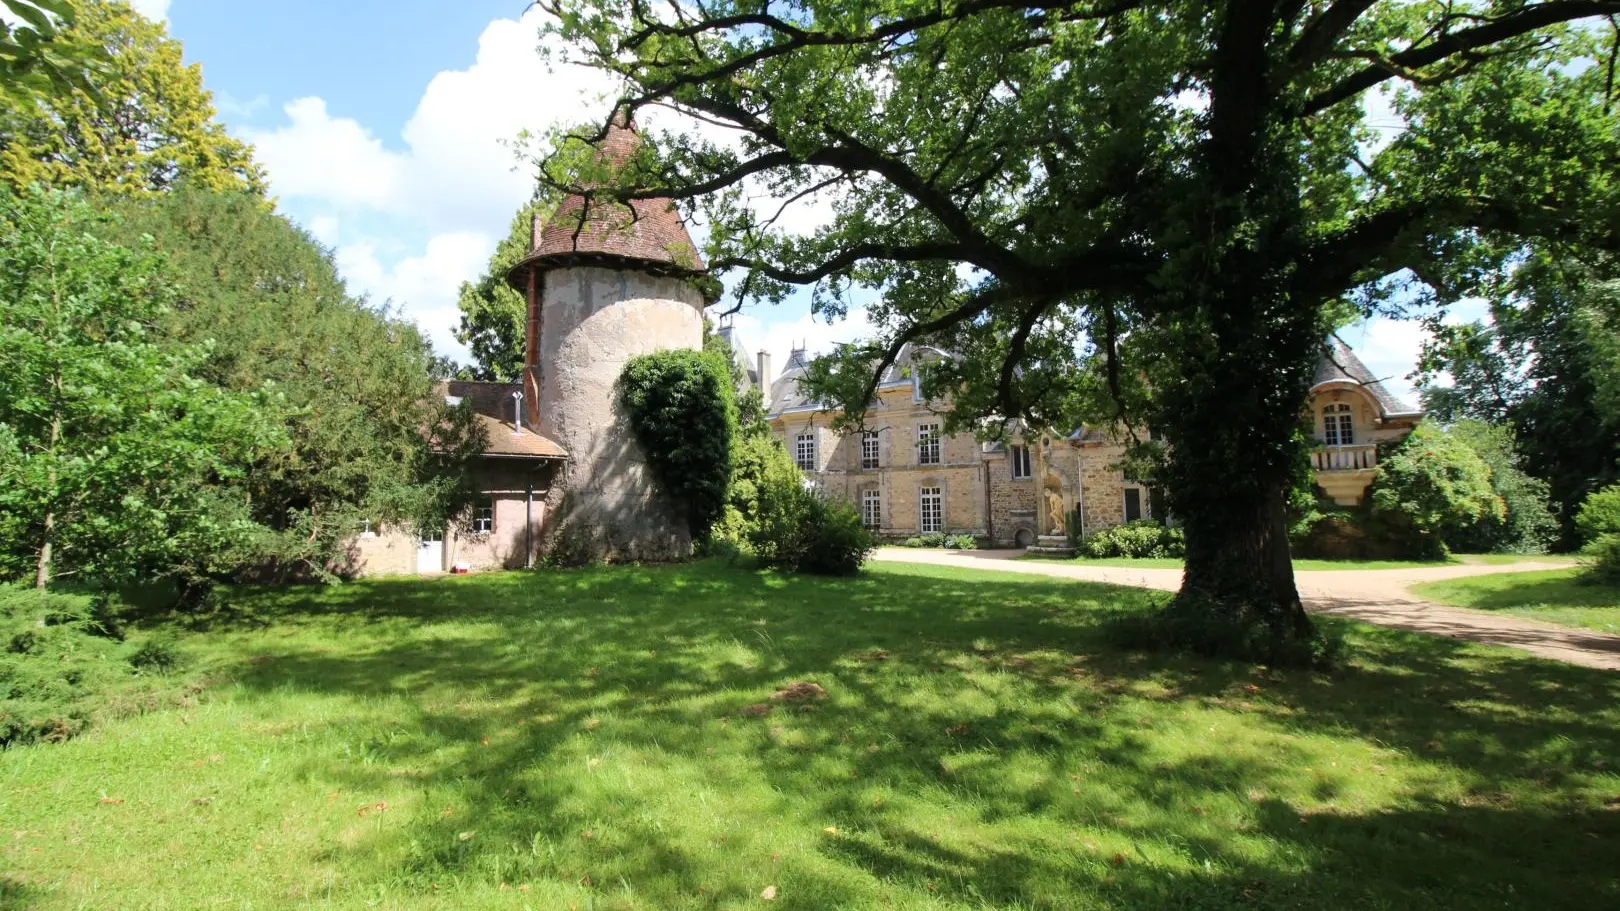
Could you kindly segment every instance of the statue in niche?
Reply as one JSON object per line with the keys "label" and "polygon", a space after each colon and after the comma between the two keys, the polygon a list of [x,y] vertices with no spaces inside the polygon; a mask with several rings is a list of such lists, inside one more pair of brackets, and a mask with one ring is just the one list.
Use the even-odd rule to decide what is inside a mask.
{"label": "statue in niche", "polygon": [[1042,524],[1044,535],[1066,535],[1066,521],[1064,501],[1062,493],[1062,480],[1056,472],[1048,471],[1044,482],[1045,520]]}

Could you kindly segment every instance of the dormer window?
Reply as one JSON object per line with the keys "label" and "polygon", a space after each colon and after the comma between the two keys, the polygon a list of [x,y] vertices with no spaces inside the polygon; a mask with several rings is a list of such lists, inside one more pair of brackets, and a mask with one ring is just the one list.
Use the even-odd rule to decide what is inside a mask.
{"label": "dormer window", "polygon": [[1328,404],[1323,410],[1323,440],[1327,446],[1345,446],[1354,444],[1354,431],[1353,408],[1348,404]]}

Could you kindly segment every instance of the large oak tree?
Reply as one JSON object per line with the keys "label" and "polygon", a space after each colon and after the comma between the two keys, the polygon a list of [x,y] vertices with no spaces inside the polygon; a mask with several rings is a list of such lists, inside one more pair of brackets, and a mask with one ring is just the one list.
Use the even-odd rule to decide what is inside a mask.
{"label": "large oak tree", "polygon": [[[701,212],[711,229],[710,265],[741,270],[741,300],[777,299],[792,285],[813,285],[818,308],[838,312],[852,286],[874,290],[880,338],[845,351],[814,373],[813,384],[858,424],[878,371],[910,340],[929,339],[961,354],[925,378],[930,389],[952,394],[957,425],[987,413],[1056,428],[1100,388],[1120,425],[1161,428],[1171,447],[1158,476],[1187,531],[1186,579],[1175,610],[1202,646],[1229,645],[1257,658],[1298,655],[1315,634],[1298,598],[1288,551],[1285,497],[1302,455],[1301,416],[1324,334],[1346,300],[1371,310],[1416,276],[1437,296],[1464,294],[1485,276],[1512,268],[1516,251],[1531,237],[1602,246],[1612,241],[1616,133],[1612,107],[1616,2],[1596,0],[728,0],[682,3],[543,0],[579,61],[622,78],[621,114],[666,105],[712,125],[695,136],[662,135],[611,181],[563,136],[542,177],[587,193],[598,206],[666,194]],[[806,236],[785,233],[759,193],[781,200],[813,195],[834,200],[835,218]]]}

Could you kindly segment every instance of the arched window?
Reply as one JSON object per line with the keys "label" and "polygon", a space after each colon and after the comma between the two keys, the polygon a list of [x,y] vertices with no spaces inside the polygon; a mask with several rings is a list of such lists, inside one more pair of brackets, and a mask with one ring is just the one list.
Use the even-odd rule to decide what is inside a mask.
{"label": "arched window", "polygon": [[1354,427],[1352,406],[1340,403],[1327,405],[1323,411],[1323,438],[1326,445],[1333,446],[1350,445],[1354,443]]}

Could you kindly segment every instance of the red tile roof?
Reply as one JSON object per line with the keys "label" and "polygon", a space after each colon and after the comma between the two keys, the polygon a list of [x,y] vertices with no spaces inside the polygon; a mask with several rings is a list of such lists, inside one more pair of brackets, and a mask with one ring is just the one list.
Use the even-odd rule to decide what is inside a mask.
{"label": "red tile roof", "polygon": [[523,390],[521,384],[512,384],[464,381],[449,381],[440,385],[437,393],[466,402],[471,407],[487,435],[486,455],[501,457],[566,459],[568,453],[558,443],[535,432],[532,428],[523,427],[519,433],[513,422],[514,412],[513,393]]}
{"label": "red tile roof", "polygon": [[[663,271],[691,274],[701,272],[705,267],[671,199],[663,198],[633,200],[627,204],[604,198],[588,200],[576,193],[566,198],[535,238],[530,254],[512,270],[514,284],[530,269],[614,260],[628,261],[653,266]],[[632,124],[614,121],[599,147],[604,159],[615,166],[630,158],[640,140]]]}

